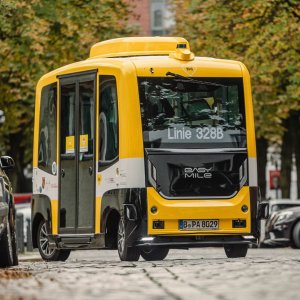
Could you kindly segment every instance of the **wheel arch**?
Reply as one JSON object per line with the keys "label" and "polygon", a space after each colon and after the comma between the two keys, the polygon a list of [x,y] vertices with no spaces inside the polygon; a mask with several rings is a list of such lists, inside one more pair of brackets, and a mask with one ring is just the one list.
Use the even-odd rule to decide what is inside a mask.
{"label": "wheel arch", "polygon": [[118,226],[120,218],[121,217],[120,212],[115,209],[111,209],[107,208],[107,212],[106,213],[107,215],[105,225],[105,247],[108,248],[113,249],[117,249],[117,242]]}
{"label": "wheel arch", "polygon": [[49,197],[45,195],[33,195],[32,200],[31,221],[32,219],[32,239],[33,247],[37,249],[37,233],[38,227],[40,223],[42,220],[46,220],[48,222],[49,226],[50,232],[52,231],[51,220],[51,202]]}
{"label": "wheel arch", "polygon": [[130,225],[135,233],[131,235],[130,239],[132,244],[135,240],[135,237],[139,235],[142,229],[146,223],[145,219],[146,217],[146,190],[139,188],[123,188],[107,191],[103,196],[101,202],[101,217],[100,232],[105,233],[105,247],[111,247],[115,249],[117,245],[116,240],[119,220],[124,214],[125,205],[129,205],[134,206],[137,216],[136,220],[129,220],[125,215],[126,223]]}

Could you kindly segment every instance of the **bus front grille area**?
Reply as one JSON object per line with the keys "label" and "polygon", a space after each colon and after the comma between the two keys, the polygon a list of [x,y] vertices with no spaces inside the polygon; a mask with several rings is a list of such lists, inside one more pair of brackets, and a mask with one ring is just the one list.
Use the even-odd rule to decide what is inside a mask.
{"label": "bus front grille area", "polygon": [[246,151],[242,152],[214,153],[177,153],[164,153],[148,150],[147,155],[146,169],[148,174],[148,186],[152,186],[164,199],[206,199],[231,198],[238,193],[241,188],[248,183],[247,159],[247,155]]}

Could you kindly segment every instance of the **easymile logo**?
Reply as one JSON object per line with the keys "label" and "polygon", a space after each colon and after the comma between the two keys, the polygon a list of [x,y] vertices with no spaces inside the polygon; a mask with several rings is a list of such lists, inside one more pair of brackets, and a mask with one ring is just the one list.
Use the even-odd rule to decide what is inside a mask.
{"label": "easymile logo", "polygon": [[184,178],[191,178],[208,179],[212,178],[212,174],[211,172],[212,168],[207,169],[203,167],[194,167],[196,168],[186,167],[188,168],[184,168]]}

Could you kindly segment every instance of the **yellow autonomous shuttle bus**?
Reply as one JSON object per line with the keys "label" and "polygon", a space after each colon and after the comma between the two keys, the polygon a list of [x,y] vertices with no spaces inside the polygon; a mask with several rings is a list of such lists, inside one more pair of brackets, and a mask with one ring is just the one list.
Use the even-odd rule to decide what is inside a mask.
{"label": "yellow autonomous shuttle bus", "polygon": [[186,39],[174,37],[151,37],[146,38],[121,38],[98,43],[92,46],[89,59],[57,69],[43,76],[38,83],[36,91],[33,172],[32,229],[33,243],[45,260],[67,260],[71,250],[86,249],[117,249],[121,260],[136,261],[141,256],[146,260],[160,260],[166,257],[170,248],[184,248],[223,245],[228,257],[245,257],[249,243],[256,243],[258,236],[258,218],[256,154],[252,99],[249,73],[241,62],[194,56]]}

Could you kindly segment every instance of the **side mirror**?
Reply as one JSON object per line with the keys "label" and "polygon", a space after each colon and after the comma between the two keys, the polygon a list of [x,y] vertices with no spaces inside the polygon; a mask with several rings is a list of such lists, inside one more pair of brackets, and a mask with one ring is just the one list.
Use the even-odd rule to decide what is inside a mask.
{"label": "side mirror", "polygon": [[260,203],[258,209],[258,219],[268,219],[269,217],[269,203]]}
{"label": "side mirror", "polygon": [[125,213],[127,220],[132,221],[136,221],[138,218],[137,212],[136,208],[134,204],[124,204]]}
{"label": "side mirror", "polygon": [[6,170],[14,168],[15,164],[13,159],[9,156],[1,156],[0,159],[0,167],[4,170]]}

